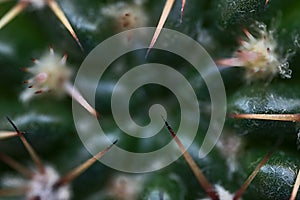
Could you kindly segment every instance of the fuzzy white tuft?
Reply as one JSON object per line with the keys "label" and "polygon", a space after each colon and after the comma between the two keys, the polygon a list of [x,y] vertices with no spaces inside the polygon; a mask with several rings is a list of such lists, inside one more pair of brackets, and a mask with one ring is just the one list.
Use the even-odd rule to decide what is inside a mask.
{"label": "fuzzy white tuft", "polygon": [[50,200],[69,200],[71,197],[71,193],[69,185],[64,185],[57,188],[52,187],[55,185],[55,184],[60,178],[59,174],[51,167],[46,165],[44,173],[41,173],[37,171],[33,171],[33,175],[30,180],[27,180],[16,177],[9,176],[5,176],[1,181],[1,185],[5,187],[12,188],[22,188],[26,187],[26,190],[25,199],[29,199]]}
{"label": "fuzzy white tuft", "polygon": [[20,99],[24,102],[29,101],[35,94],[40,93],[47,92],[51,92],[59,96],[63,95],[65,92],[65,84],[70,80],[72,73],[71,69],[66,65],[65,61],[65,57],[62,58],[55,54],[51,48],[50,53],[45,55],[39,60],[34,61],[35,65],[26,70],[34,76],[27,81],[30,88],[25,89],[21,94]]}
{"label": "fuzzy white tuft", "polygon": [[234,134],[232,134],[225,132],[226,133],[222,134],[219,140],[216,145],[217,148],[225,159],[226,159],[227,166],[229,167],[229,171],[228,173],[230,179],[232,175],[232,174],[238,170],[239,166],[237,159],[238,155],[241,151],[243,146],[243,143],[242,138]]}
{"label": "fuzzy white tuft", "polygon": [[287,60],[278,54],[276,51],[278,47],[277,41],[275,40],[273,35],[273,31],[268,31],[265,24],[257,22],[255,26],[256,26],[257,37],[253,36],[248,30],[244,29],[244,32],[247,37],[245,40],[241,39],[240,42],[240,46],[234,54],[233,58],[223,59],[216,62],[220,65],[231,66],[242,66],[246,68],[246,79],[249,81],[257,79],[271,79],[275,76],[279,74],[284,78],[291,78],[291,74],[292,72],[289,68]]}
{"label": "fuzzy white tuft", "polygon": [[47,0],[20,0],[20,2],[26,2],[32,5],[32,7],[37,8],[35,9],[40,9],[44,7],[45,7],[45,6],[47,2]]}
{"label": "fuzzy white tuft", "polygon": [[56,189],[53,188],[53,185],[59,180],[59,176],[57,172],[51,167],[47,166],[45,169],[45,173],[41,174],[40,172],[36,172],[32,178],[28,183],[28,191],[26,195],[27,200],[28,199],[36,199],[38,196],[40,200],[66,200],[70,199],[71,195],[71,193],[68,185],[62,186]]}
{"label": "fuzzy white tuft", "polygon": [[146,26],[148,19],[146,13],[143,9],[141,5],[140,6],[141,2],[138,3],[140,4],[130,4],[123,2],[119,2],[101,9],[104,16],[110,17],[114,19],[117,27],[117,29],[122,31],[131,29],[139,27]]}
{"label": "fuzzy white tuft", "polygon": [[142,190],[143,182],[143,178],[139,176],[131,176],[121,175],[117,175],[111,180],[109,185],[107,189],[108,195],[114,199],[125,200],[133,200],[138,199],[138,195]]}
{"label": "fuzzy white tuft", "polygon": [[[234,195],[230,193],[220,185],[216,184],[215,187],[215,189],[218,195],[220,200],[233,200],[234,196]],[[204,199],[200,199],[203,200],[211,200],[211,198],[202,198]]]}

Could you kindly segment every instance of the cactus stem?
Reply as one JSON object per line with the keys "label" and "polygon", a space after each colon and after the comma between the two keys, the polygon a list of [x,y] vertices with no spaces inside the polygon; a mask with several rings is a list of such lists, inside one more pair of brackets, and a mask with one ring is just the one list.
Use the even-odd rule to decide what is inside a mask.
{"label": "cactus stem", "polygon": [[12,137],[16,136],[19,134],[17,132],[7,131],[0,131],[0,140],[3,139],[9,138]]}
{"label": "cactus stem", "polygon": [[297,177],[293,188],[292,194],[290,198],[290,200],[295,200],[297,196],[297,193],[299,189],[300,183],[300,169],[299,169]]}
{"label": "cactus stem", "polygon": [[203,188],[207,194],[213,200],[219,200],[219,196],[218,195],[211,184],[204,175],[201,169],[197,166],[195,162],[191,156],[185,148],[179,139],[176,135],[176,134],[164,118],[162,119],[165,121],[165,125],[170,133],[177,144],[183,155],[185,159],[189,165],[195,176],[200,184]]}
{"label": "cactus stem", "polygon": [[283,121],[300,122],[300,114],[230,114],[229,117],[239,119],[250,119],[267,120]]}
{"label": "cactus stem", "polygon": [[163,27],[170,12],[172,8],[175,1],[176,0],[167,0],[166,2],[162,13],[158,24],[152,39],[147,51],[146,56],[147,57],[157,40]]}
{"label": "cactus stem", "polygon": [[0,153],[0,160],[1,160],[11,167],[12,168],[14,169],[24,176],[28,178],[31,178],[33,174],[31,171],[24,166],[20,164],[16,161],[10,157],[4,154]]}
{"label": "cactus stem", "polygon": [[235,193],[233,200],[239,200],[248,187],[251,183],[260,170],[262,166],[266,164],[266,163],[269,159],[275,150],[277,146],[281,143],[281,142],[280,138],[277,143],[264,157],[256,167],[253,172],[252,172],[248,178],[243,184],[239,190]]}
{"label": "cactus stem", "polygon": [[20,188],[14,188],[4,189],[0,189],[0,196],[8,196],[6,197],[11,196],[18,196],[25,195],[27,191],[27,188],[26,187],[22,187]]}
{"label": "cactus stem", "polygon": [[54,189],[56,189],[66,184],[67,184],[73,180],[85,171],[99,159],[106,154],[106,152],[110,150],[117,142],[117,140],[116,140],[109,146],[102,151],[97,154],[96,155],[85,162],[68,173],[64,176],[59,179],[53,186]]}
{"label": "cactus stem", "polygon": [[68,94],[82,106],[90,113],[97,118],[101,117],[100,116],[100,114],[85,100],[78,90],[74,87],[68,82],[63,86]]}
{"label": "cactus stem", "polygon": [[18,3],[9,11],[1,18],[0,23],[0,29],[1,29],[12,20],[27,7],[29,3],[24,1],[21,1]]}
{"label": "cactus stem", "polygon": [[82,51],[84,51],[83,47],[78,38],[69,21],[58,4],[55,0],[51,0],[47,1],[47,3],[50,8],[59,19],[69,32],[75,40]]}
{"label": "cactus stem", "polygon": [[44,166],[39,157],[35,151],[32,147],[28,142],[24,136],[24,133],[19,131],[18,129],[11,119],[7,117],[7,119],[13,127],[17,133],[22,142],[30,155],[32,159],[35,163],[37,168],[42,175],[45,171],[45,170]]}

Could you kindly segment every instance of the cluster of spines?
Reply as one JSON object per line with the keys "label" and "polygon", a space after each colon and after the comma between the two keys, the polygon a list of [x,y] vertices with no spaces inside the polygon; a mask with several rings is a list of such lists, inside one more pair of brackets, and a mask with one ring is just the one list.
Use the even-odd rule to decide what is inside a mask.
{"label": "cluster of spines", "polygon": [[[255,119],[270,120],[291,121],[295,122],[295,121],[299,122],[300,120],[299,114],[231,114],[230,116],[234,118]],[[154,45],[164,24],[171,9],[174,3],[174,0],[167,0],[166,4],[159,23],[148,50],[148,53]],[[218,199],[214,195],[212,191],[212,187],[203,175],[203,174],[199,168],[195,173],[196,177],[202,177],[201,185],[205,186],[208,195],[213,199]],[[192,159],[189,155],[187,151],[183,149],[183,146],[170,126],[166,121],[166,126],[179,146],[188,162],[192,166],[194,166]],[[16,136],[20,136],[20,137],[23,142],[22,138],[18,132],[0,132],[0,139],[10,137]],[[31,1],[20,0],[19,4],[12,11],[16,12],[20,12],[27,6],[26,2],[30,2]],[[296,181],[291,199],[295,199],[299,187],[300,177],[299,172]],[[270,156],[272,152],[269,152],[258,166],[256,173],[258,172],[260,167],[265,163]],[[82,47],[73,29],[66,26],[70,32],[81,48]],[[234,199],[238,199],[241,195],[243,190],[242,189],[237,192]],[[182,5],[181,12],[183,16],[185,2],[186,4],[185,0],[182,0]],[[34,93],[38,94],[44,92],[43,90],[38,90]],[[250,33],[248,31],[244,31],[248,37]],[[266,0],[265,4],[268,4],[269,0]],[[4,18],[13,16],[10,14]],[[249,179],[253,179],[255,176],[249,177]],[[49,5],[54,11],[54,7]],[[64,56],[62,60],[65,58],[66,61],[66,56]],[[65,25],[64,20],[61,20]],[[194,171],[193,167],[190,168]],[[26,83],[30,83],[27,80]],[[31,84],[29,87],[33,87]],[[182,15],[181,18],[182,21]]]}
{"label": "cluster of spines", "polygon": [[70,96],[81,105],[90,113],[94,116],[98,118],[99,114],[84,98],[76,88],[71,84],[70,79],[72,73],[70,68],[66,64],[67,58],[67,54],[64,54],[62,58],[55,54],[51,45],[50,48],[50,53],[41,58],[43,60],[32,59],[34,66],[29,68],[23,68],[23,70],[33,75],[33,77],[23,82],[29,86],[21,95],[21,100],[25,102],[31,99],[34,95],[43,93],[47,92],[51,92],[60,95],[66,93]]}
{"label": "cluster of spines", "polygon": [[53,12],[63,24],[75,40],[81,49],[83,51],[83,47],[80,42],[72,26],[67,18],[59,5],[56,0],[19,0],[19,2],[9,11],[0,19],[0,29],[1,29],[12,20],[25,9],[29,6],[31,5],[36,8],[39,9],[43,8],[46,4]]}
{"label": "cluster of spines", "polygon": [[[282,142],[280,138],[272,149],[264,156],[256,167],[246,180],[242,185],[238,191],[233,194],[233,195],[227,192],[222,186],[217,185],[216,184],[214,188],[212,185],[207,179],[202,171],[196,164],[192,157],[184,146],[179,139],[174,131],[168,123],[169,122],[165,121],[165,125],[167,128],[169,132],[177,144],[180,150],[184,157],[194,174],[200,184],[205,191],[209,198],[213,200],[225,200],[232,198],[232,200],[237,200],[241,199],[243,194],[251,183],[260,170],[267,162],[273,153],[280,144]],[[290,200],[295,200],[296,198],[300,183],[300,170],[299,170],[293,189],[292,193],[290,197]],[[223,195],[226,194],[226,196],[219,195],[221,191]]]}
{"label": "cluster of spines", "polygon": [[[70,198],[70,191],[68,191],[68,187],[65,188],[65,193],[63,193],[68,195],[61,197],[57,193],[58,189],[67,186],[73,180],[85,171],[98,160],[108,151],[116,144],[117,140],[115,141],[109,146],[102,151],[97,154],[69,172],[65,175],[59,178],[53,182],[48,183],[50,184],[49,188],[44,188],[40,191],[31,191],[35,189],[30,187],[31,185],[38,184],[40,180],[35,180],[34,177],[38,175],[42,177],[45,176],[52,176],[47,173],[47,166],[45,166],[35,151],[30,144],[26,139],[23,132],[19,131],[15,124],[8,118],[8,120],[15,130],[15,136],[19,137],[35,164],[37,171],[32,171],[27,168],[8,156],[0,152],[0,159],[7,164],[27,178],[29,179],[29,183],[25,185],[21,188],[0,189],[0,196],[5,196],[24,195],[34,199],[38,199],[45,200],[49,198],[60,200],[66,200]],[[44,190],[49,190],[51,196],[47,196],[37,195],[44,193],[43,189]],[[36,196],[30,196],[33,194],[29,194],[33,192]],[[47,185],[47,182],[42,184]]]}

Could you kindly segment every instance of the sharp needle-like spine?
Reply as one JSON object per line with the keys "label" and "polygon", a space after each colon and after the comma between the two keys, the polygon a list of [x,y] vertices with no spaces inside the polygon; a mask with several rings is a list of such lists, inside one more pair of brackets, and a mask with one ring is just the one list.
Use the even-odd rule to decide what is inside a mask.
{"label": "sharp needle-like spine", "polygon": [[186,2],[186,0],[182,0],[181,12],[181,16],[180,20],[181,24],[183,20],[184,10]]}
{"label": "sharp needle-like spine", "polygon": [[39,157],[35,151],[32,147],[28,142],[24,136],[23,134],[25,133],[20,132],[16,126],[11,119],[7,117],[7,119],[14,128],[21,140],[31,157],[34,162],[35,162],[36,166],[39,171],[39,172],[43,174],[45,170],[44,166]]}
{"label": "sharp needle-like spine", "polygon": [[100,116],[98,112],[85,100],[78,90],[69,83],[66,83],[64,86],[67,93],[74,99],[90,113],[97,118],[101,117]]}
{"label": "sharp needle-like spine", "polygon": [[167,121],[163,119],[165,121],[165,125],[170,133],[177,144],[183,155],[193,172],[198,181],[203,188],[211,199],[214,200],[219,200],[219,197],[213,187],[204,175],[202,171],[197,165],[191,156],[185,148],[179,139],[176,135],[176,134],[167,122]]}
{"label": "sharp needle-like spine", "polygon": [[86,170],[99,159],[108,151],[117,143],[117,140],[114,142],[109,146],[102,151],[97,154],[96,155],[85,162],[71,171],[67,174],[58,180],[54,186],[52,187],[55,189],[56,189],[70,182],[75,179],[75,178],[81,174]]}
{"label": "sharp needle-like spine", "polygon": [[0,160],[1,160],[14,169],[24,176],[28,178],[32,177],[32,175],[33,175],[31,171],[24,166],[20,164],[16,161],[10,157],[4,154],[0,153]]}
{"label": "sharp needle-like spine", "polygon": [[300,170],[299,168],[298,173],[293,189],[292,194],[290,198],[290,200],[296,200],[297,194],[299,189],[300,183]]}
{"label": "sharp needle-like spine", "polygon": [[157,40],[163,27],[170,12],[172,8],[175,1],[176,0],[167,0],[166,2],[162,13],[158,24],[152,39],[147,51],[146,57],[147,57]]}
{"label": "sharp needle-like spine", "polygon": [[10,138],[11,137],[18,136],[18,133],[17,132],[9,131],[0,131],[0,140],[3,139]]}
{"label": "sharp needle-like spine", "polygon": [[[49,7],[62,23],[66,28],[75,40],[82,51],[84,51],[83,47],[78,38],[72,26],[64,13],[59,5],[56,1],[57,0],[43,0]],[[35,4],[29,0],[20,0],[16,5],[3,16],[0,20],[0,29],[1,29],[7,24],[24,10],[30,4]],[[0,0],[0,3],[5,2],[2,0],[2,1]]]}
{"label": "sharp needle-like spine", "polygon": [[239,119],[249,119],[266,120],[283,121],[300,122],[300,114],[230,114],[229,117]]}
{"label": "sharp needle-like spine", "polygon": [[256,167],[249,177],[248,178],[243,184],[239,190],[235,193],[233,200],[239,200],[242,196],[243,194],[251,183],[258,173],[263,165],[267,164],[266,163],[269,159],[273,153],[275,149],[278,146],[279,142],[277,145],[268,152]]}
{"label": "sharp needle-like spine", "polygon": [[9,11],[1,18],[0,23],[0,29],[1,29],[12,20],[19,14],[27,7],[29,3],[27,2],[21,1],[19,2]]}
{"label": "sharp needle-like spine", "polygon": [[69,32],[75,40],[83,52],[83,47],[78,38],[69,21],[65,15],[61,8],[55,0],[48,0],[47,3],[50,8],[59,19]]}

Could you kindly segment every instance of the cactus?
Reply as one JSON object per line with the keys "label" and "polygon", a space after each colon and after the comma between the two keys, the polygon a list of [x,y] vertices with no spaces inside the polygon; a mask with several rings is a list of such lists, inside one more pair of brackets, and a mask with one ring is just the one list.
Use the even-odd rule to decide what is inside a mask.
{"label": "cactus", "polygon": [[[299,189],[300,181],[300,139],[299,122],[300,98],[299,41],[299,15],[300,3],[295,0],[284,1],[276,0],[222,0],[202,1],[168,0],[164,1],[144,0],[85,1],[73,0],[19,0],[1,2],[0,15],[0,66],[1,70],[0,127],[0,199],[72,199],[76,200],[121,199],[125,200],[146,199],[175,199],[300,199]],[[158,134],[151,137],[139,138],[124,132],[114,120],[111,102],[113,86],[123,75],[134,67],[146,63],[161,63],[172,67],[186,77],[196,94],[201,113],[197,134],[190,147],[186,146],[187,135],[175,135],[180,126],[182,112],[174,94],[164,87],[153,85],[145,85],[134,92],[128,105],[132,119],[142,127],[151,122],[151,106],[158,103],[164,105],[167,114],[154,119],[157,123],[168,127],[160,129]],[[213,149],[205,157],[201,157],[199,151],[210,123],[211,115],[210,92],[203,77],[183,58],[155,48],[159,42],[168,43],[174,38],[165,38],[161,36],[163,27],[178,31],[194,39],[204,47],[218,66],[225,86],[227,98],[227,112],[226,121],[221,135]],[[120,32],[146,26],[156,27],[146,48],[120,57],[106,70],[96,90],[94,106],[85,95],[90,83],[89,76],[78,89],[72,86],[80,67],[91,51],[101,42]],[[174,141],[172,153],[162,156],[171,157],[182,154],[179,159],[156,171],[135,174],[114,169],[95,160],[110,159],[133,164],[135,160],[122,160],[113,149],[120,148],[130,152],[143,153],[154,151]],[[78,136],[72,112],[78,103],[89,113],[86,121],[80,125],[91,145],[95,144],[94,156],[82,165],[78,164],[92,156]],[[97,120],[107,134],[106,139],[94,132],[92,120]],[[43,186],[40,180],[46,180],[47,186],[40,195],[30,187],[38,189]],[[65,176],[59,177],[58,172],[68,171],[79,166]],[[126,32],[128,44],[134,39],[130,32]],[[118,138],[118,143],[110,147],[105,141],[108,137],[111,144]],[[155,128],[136,133],[142,135],[153,132]],[[133,134],[132,122],[125,122]],[[156,160],[150,160],[149,164],[160,165]],[[30,180],[20,179],[18,172]],[[10,116],[13,128],[5,117]],[[31,156],[35,165],[30,169],[32,161]],[[54,194],[47,196],[50,189]],[[188,121],[196,120],[189,116]]]}

